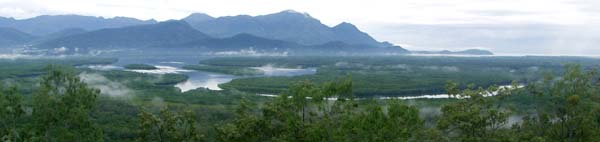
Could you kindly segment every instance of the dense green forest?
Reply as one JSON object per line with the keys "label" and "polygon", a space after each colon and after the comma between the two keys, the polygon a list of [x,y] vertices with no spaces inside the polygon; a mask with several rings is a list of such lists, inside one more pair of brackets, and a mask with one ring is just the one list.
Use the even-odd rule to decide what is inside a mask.
{"label": "dense green forest", "polygon": [[145,70],[151,70],[158,69],[154,66],[145,64],[127,64],[129,65],[125,65],[124,68],[129,69]]}
{"label": "dense green forest", "polygon": [[[577,65],[569,65],[565,71],[557,78],[548,73],[542,80],[530,83],[525,88],[513,89],[495,87],[483,88],[470,85],[463,90],[459,83],[449,82],[445,85],[447,92],[460,98],[435,101],[427,104],[440,107],[431,113],[422,107],[422,103],[430,100],[368,100],[356,98],[353,90],[354,76],[339,77],[336,81],[317,84],[306,81],[298,82],[278,97],[272,99],[254,97],[241,92],[220,92],[196,90],[182,95],[170,96],[155,90],[148,91],[148,96],[132,100],[102,96],[100,90],[90,87],[77,75],[77,71],[63,66],[50,66],[45,68],[44,75],[37,81],[38,87],[29,94],[22,94],[19,88],[23,86],[4,85],[0,97],[0,136],[3,141],[437,141],[594,141],[600,137],[599,78],[596,70],[585,69]],[[137,78],[148,78],[137,84],[141,87],[148,85],[158,88],[162,85],[151,82],[153,77],[139,74]],[[152,94],[160,95],[164,100],[158,102]],[[107,74],[119,75],[116,70]]]}
{"label": "dense green forest", "polygon": [[388,56],[381,57],[363,56],[347,56],[325,57],[321,56],[309,57],[303,56],[299,57],[233,57],[213,58],[201,61],[200,64],[214,68],[225,68],[258,67],[267,65],[288,68],[317,68],[316,74],[293,76],[253,77],[236,79],[230,82],[220,85],[221,88],[234,89],[247,92],[258,93],[278,94],[286,91],[296,82],[308,80],[321,84],[351,74],[355,85],[353,87],[355,95],[359,97],[398,96],[405,96],[446,93],[444,86],[446,81],[451,80],[464,84],[460,88],[466,88],[466,84],[474,83],[478,86],[503,85],[508,85],[515,81],[525,84],[529,82],[538,80],[548,73],[557,75],[564,71],[563,66],[570,63],[575,63],[587,68],[597,65],[600,61],[595,58],[573,57],[538,57],[534,56],[516,57],[450,57]]}

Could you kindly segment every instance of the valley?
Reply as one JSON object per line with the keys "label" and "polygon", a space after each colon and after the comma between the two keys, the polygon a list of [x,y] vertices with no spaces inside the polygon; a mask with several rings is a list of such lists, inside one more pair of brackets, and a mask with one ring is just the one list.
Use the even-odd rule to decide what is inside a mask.
{"label": "valley", "polygon": [[[170,1],[144,1],[143,5],[128,7],[136,2],[114,3],[110,1],[95,3],[91,1],[29,4],[34,10],[26,12],[28,1],[0,2],[0,141],[17,142],[128,142],[132,141],[149,142],[358,142],[520,142],[524,141],[547,142],[587,142],[600,140],[600,56],[569,56],[563,52],[595,53],[594,26],[578,23],[590,21],[589,14],[576,16],[583,11],[570,10],[561,14],[515,10],[483,11],[487,6],[469,10],[446,11],[437,18],[435,13],[418,13],[432,9],[443,10],[470,7],[471,2],[454,6],[444,2],[426,3],[428,8],[402,7],[420,3],[379,5],[375,9],[360,5],[360,10],[342,11],[350,1],[339,2],[321,9],[314,15],[293,10],[266,9],[250,14],[228,12],[273,6],[271,4],[218,7],[205,9],[219,12],[216,17],[200,12],[194,8],[204,6],[204,1],[187,6],[177,5]],[[383,13],[391,12],[393,16],[370,13],[355,14],[362,10]],[[575,13],[574,19],[555,18]],[[560,4],[558,10],[576,7]],[[66,6],[49,10],[44,8],[54,5]],[[401,11],[413,9],[408,16]],[[136,18],[122,16],[141,14]],[[321,4],[301,5],[297,6],[317,6]],[[457,18],[465,15],[469,20]],[[326,10],[332,7],[341,11]],[[90,10],[84,13],[71,11]],[[143,12],[146,7],[153,10]]]}
{"label": "valley", "polygon": [[[238,118],[234,112],[240,102],[248,101],[265,105],[293,91],[289,89],[303,82],[313,82],[317,84],[326,84],[330,80],[340,80],[351,79],[353,94],[357,96],[356,103],[367,105],[378,101],[401,99],[406,101],[423,112],[438,110],[442,106],[463,100],[449,97],[446,91],[448,81],[461,82],[459,88],[471,88],[465,84],[486,88],[495,85],[509,85],[513,82],[524,85],[535,84],[546,75],[559,75],[565,73],[564,66],[578,64],[585,69],[596,68],[600,63],[600,59],[587,57],[557,57],[525,56],[516,57],[498,56],[470,57],[442,56],[393,56],[383,57],[361,56],[327,56],[247,57],[183,56],[183,52],[175,56],[125,56],[121,53],[122,58],[118,58],[113,55],[90,58],[73,56],[60,57],[1,59],[0,64],[3,68],[2,80],[9,81],[15,86],[36,86],[36,81],[41,79],[46,65],[51,64],[57,65],[76,74],[91,87],[100,90],[97,111],[91,113],[98,125],[106,134],[106,140],[115,141],[129,141],[137,135],[137,115],[143,110],[157,111],[167,106],[172,110],[188,110],[202,115],[195,117],[203,126],[199,131],[209,139],[215,138],[218,134],[212,127],[217,127],[234,121]],[[501,102],[520,109],[511,115],[525,115],[532,110],[532,96],[524,95],[505,96],[499,91],[489,99],[503,98]],[[30,100],[37,88],[33,87],[19,87],[26,100]],[[422,114],[426,123],[435,124],[437,114]],[[191,65],[207,66],[207,69],[191,70],[182,68]],[[249,69],[258,70],[261,74],[235,74]],[[328,96],[327,101],[340,100],[340,96]],[[135,65],[144,69],[128,69],[123,66]],[[32,101],[24,101],[27,106]],[[123,124],[112,122],[128,122]]]}

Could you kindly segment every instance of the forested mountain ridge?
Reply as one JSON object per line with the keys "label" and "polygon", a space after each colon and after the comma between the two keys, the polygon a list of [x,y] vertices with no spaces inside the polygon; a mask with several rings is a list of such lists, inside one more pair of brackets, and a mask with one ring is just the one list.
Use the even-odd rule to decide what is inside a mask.
{"label": "forested mountain ridge", "polygon": [[314,18],[307,14],[290,10],[280,12],[271,14],[256,16],[241,15],[235,16],[228,16],[213,18],[205,14],[197,13],[189,16],[183,19],[191,24],[195,28],[212,36],[219,37],[228,37],[242,33],[246,33],[266,38],[288,41],[306,45],[316,45],[334,41],[339,41],[351,44],[359,44],[382,47],[392,46],[391,45],[377,41],[351,24],[344,22],[334,27],[330,27],[321,23],[319,20]]}
{"label": "forested mountain ridge", "polygon": [[92,30],[96,30],[108,28],[115,28],[135,25],[148,24],[152,24],[157,22],[154,20],[146,20],[146,21],[133,18],[123,17],[107,18],[90,16],[74,15],[42,15],[35,17],[26,19],[22,19],[6,18],[0,17],[0,27],[10,27],[24,32],[30,34],[39,36],[43,36],[49,34],[67,29],[77,28],[91,31]]}
{"label": "forested mountain ridge", "polygon": [[234,51],[251,49],[263,52],[291,52],[295,54],[320,54],[335,53],[346,54],[375,53],[380,54],[384,53],[403,54],[410,52],[400,47],[386,42],[379,42],[349,23],[344,22],[331,28],[308,14],[287,10],[278,13],[256,16],[250,16],[244,15],[219,17],[215,18],[201,13],[195,13],[181,20],[174,20],[162,22],[151,20],[144,21],[133,18],[120,17],[110,18],[74,15],[44,15],[26,19],[0,18],[0,27],[8,27],[31,37],[11,35],[7,32],[1,33],[7,37],[24,37],[20,39],[6,39],[4,45],[11,47],[31,47],[46,50],[51,53],[38,52],[29,54],[61,54],[90,53],[95,50],[118,48],[122,49],[155,47],[160,48],[205,48],[211,51]]}
{"label": "forested mountain ridge", "polygon": [[42,48],[59,48],[63,47],[71,49],[79,48],[82,49],[107,48],[122,48],[145,47],[150,46],[171,45],[181,43],[189,42],[200,39],[210,38],[210,37],[190,27],[186,22],[180,21],[168,21],[154,24],[132,26],[110,29],[105,29],[78,34],[63,37],[41,43],[35,46]]}
{"label": "forested mountain ridge", "polygon": [[4,28],[0,27],[0,45],[5,46],[12,45],[23,44],[28,42],[34,39],[36,39],[36,37],[32,35],[19,31],[13,28]]}
{"label": "forested mountain ridge", "polygon": [[127,48],[201,48],[210,51],[235,51],[252,48],[253,50],[264,51],[272,51],[283,52],[294,51],[294,54],[325,53],[335,53],[339,52],[354,53],[382,53],[386,52],[405,53],[409,52],[399,47],[391,48],[366,45],[357,45],[349,44],[337,41],[318,45],[309,46],[287,41],[265,38],[246,33],[239,34],[229,37],[219,38],[215,38],[193,28],[185,21],[174,20],[153,24],[140,25],[109,29],[105,29],[76,34],[69,35],[41,42],[33,45],[38,48],[53,49],[61,48],[70,51],[66,53],[103,49],[118,48],[122,49]]}
{"label": "forested mountain ridge", "polygon": [[[392,46],[384,42],[379,42],[349,23],[344,22],[331,28],[323,24],[318,20],[305,13],[302,13],[290,10],[280,12],[266,15],[254,16],[241,15],[237,16],[227,16],[215,18],[202,13],[194,13],[182,19],[200,31],[214,37],[222,38],[229,37],[242,33],[246,33],[265,38],[281,40],[307,45],[315,45],[335,41],[341,41],[350,44],[359,44],[373,46]],[[91,31],[110,28],[117,28],[136,25],[151,24],[158,23],[154,20],[141,20],[133,18],[123,17],[105,18],[101,17],[74,15],[42,15],[36,17],[25,19],[17,19],[0,17],[0,27],[10,27],[26,33],[39,36],[43,36],[68,29],[82,29],[87,31]]]}

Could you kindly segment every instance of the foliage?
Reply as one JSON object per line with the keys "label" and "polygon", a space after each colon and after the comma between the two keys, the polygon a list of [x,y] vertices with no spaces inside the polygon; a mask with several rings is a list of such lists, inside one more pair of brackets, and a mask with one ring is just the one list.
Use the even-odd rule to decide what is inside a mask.
{"label": "foliage", "polygon": [[[600,138],[599,75],[590,66],[569,65],[560,71],[559,77],[554,77],[554,73],[540,74],[544,79],[527,82],[522,89],[515,82],[512,89],[504,89],[493,85],[486,89],[472,85],[463,85],[459,82],[451,82],[441,86],[456,99],[388,100],[357,98],[354,90],[362,78],[356,78],[356,74],[335,82],[315,83],[305,80],[297,83],[277,97],[271,98],[258,96],[234,90],[217,91],[202,89],[191,90],[183,93],[174,87],[157,83],[165,76],[122,71],[85,71],[99,74],[132,90],[131,98],[124,99],[101,96],[98,91],[83,83],[76,74],[84,69],[53,66],[44,71],[46,75],[39,78],[27,77],[28,82],[21,78],[11,78],[5,86],[0,87],[0,140],[5,141],[207,141],[427,141],[435,142],[446,141],[529,141],[572,142],[595,141]],[[428,108],[438,108],[432,114]]]}
{"label": "foliage", "polygon": [[32,114],[33,122],[32,140],[39,140],[62,141],[102,141],[103,137],[102,132],[95,125],[90,115],[91,111],[95,108],[97,98],[100,92],[98,90],[90,88],[71,72],[65,71],[55,66],[49,66],[48,75],[42,77],[40,84],[40,88],[33,98]]}
{"label": "foliage", "polygon": [[446,85],[449,94],[462,99],[456,102],[445,105],[442,108],[442,115],[439,120],[437,125],[440,129],[449,134],[452,139],[456,141],[472,142],[483,141],[508,141],[507,137],[504,137],[499,129],[506,127],[508,117],[510,112],[502,109],[499,105],[492,103],[493,99],[484,97],[495,94],[498,96],[507,95],[507,94],[495,92],[506,92],[494,86],[487,89],[480,88],[476,89],[471,89],[472,87],[461,91],[456,87],[460,86],[452,81]]}
{"label": "foliage", "polygon": [[139,70],[153,70],[158,69],[158,68],[152,65],[142,64],[127,64],[129,65],[125,65],[124,68],[128,69]]}
{"label": "foliage", "polygon": [[[401,141],[416,140],[416,132],[424,128],[423,121],[419,117],[418,109],[404,104],[396,100],[387,101],[383,106],[376,103],[361,107],[352,94],[352,83],[349,78],[343,81],[326,83],[322,86],[316,86],[309,82],[301,82],[272,102],[268,102],[261,111],[260,115],[254,116],[247,102],[243,101],[236,112],[236,119],[231,123],[218,128],[218,141],[273,141]],[[328,100],[336,97],[335,101]]]}
{"label": "foliage", "polygon": [[17,91],[16,87],[10,87],[8,90],[0,89],[0,141],[22,141],[23,139],[22,128],[18,125],[22,125],[20,123],[20,119],[24,118],[25,113],[25,109],[22,103],[23,102],[22,97]]}
{"label": "foliage", "polygon": [[516,131],[520,133],[519,138],[524,141],[567,141],[571,142],[596,141],[600,135],[600,102],[598,94],[600,90],[599,77],[596,70],[587,71],[583,71],[580,65],[569,65],[564,75],[560,78],[554,78],[548,75],[541,83],[531,84],[527,89],[527,94],[547,99],[536,101],[536,112],[525,117],[522,125],[516,127]]}
{"label": "foliage", "polygon": [[142,111],[140,115],[141,128],[139,137],[138,141],[143,142],[155,141],[166,142],[195,142],[204,141],[204,137],[199,131],[197,127],[196,119],[194,115],[191,111],[186,111],[181,114],[174,114],[167,108],[163,108],[158,116],[152,114],[146,111]]}
{"label": "foliage", "polygon": [[160,76],[159,79],[155,84],[160,85],[175,85],[175,84],[183,82],[187,80],[188,78],[188,76],[181,74],[174,74],[168,73],[170,74],[165,74]]}
{"label": "foliage", "polygon": [[0,70],[3,72],[0,72],[0,79],[19,78],[40,76],[45,74],[47,70],[45,69],[48,65],[52,64],[57,65],[61,65],[64,67],[72,67],[88,65],[93,65],[110,64],[116,62],[117,60],[113,58],[82,58],[73,57],[64,59],[56,58],[26,59],[28,58],[19,59],[0,59]]}
{"label": "foliage", "polygon": [[[543,77],[544,73],[558,74],[563,72],[563,65],[569,63],[579,63],[586,67],[596,66],[600,60],[591,58],[563,57],[432,57],[398,56],[386,56],[384,57],[259,57],[241,57],[215,58],[201,61],[201,63],[213,66],[224,66],[247,67],[261,66],[269,64],[286,67],[312,67],[317,68],[317,73],[313,75],[305,75],[289,77],[256,77],[235,79],[229,83],[221,84],[220,87],[226,89],[235,89],[247,92],[277,94],[286,91],[293,83],[306,80],[318,83],[323,83],[352,73],[354,80],[354,90],[357,96],[364,97],[389,96],[409,96],[445,93],[444,86],[446,81],[452,80],[462,84],[473,83],[478,86],[506,85],[516,80],[520,83],[526,83],[533,82]],[[464,89],[466,85],[458,87]]]}

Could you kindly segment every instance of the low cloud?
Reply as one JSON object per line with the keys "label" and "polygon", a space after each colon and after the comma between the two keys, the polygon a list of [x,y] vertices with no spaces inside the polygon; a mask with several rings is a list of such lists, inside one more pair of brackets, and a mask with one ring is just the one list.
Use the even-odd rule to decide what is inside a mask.
{"label": "low cloud", "polygon": [[121,83],[113,81],[110,80],[103,76],[99,74],[91,73],[87,73],[83,72],[78,76],[86,83],[93,88],[99,89],[100,90],[102,95],[104,95],[112,97],[127,98],[131,97],[131,95],[133,91]]}
{"label": "low cloud", "polygon": [[422,68],[432,70],[439,70],[449,72],[456,72],[460,71],[460,68],[459,68],[455,66],[425,66]]}
{"label": "low cloud", "polygon": [[396,64],[398,65],[393,65],[389,66],[389,68],[396,69],[400,69],[408,71],[411,71],[411,66],[404,64]]}
{"label": "low cloud", "polygon": [[524,116],[520,115],[512,115],[507,118],[507,122],[505,126],[505,127],[509,128],[508,127],[514,126],[512,125],[517,125],[522,123],[523,119]]}
{"label": "low cloud", "polygon": [[216,52],[212,53],[212,55],[219,56],[288,56],[289,52],[285,51],[279,52],[266,52],[255,50],[254,48],[250,47],[251,48],[236,50],[238,51],[228,51]]}

